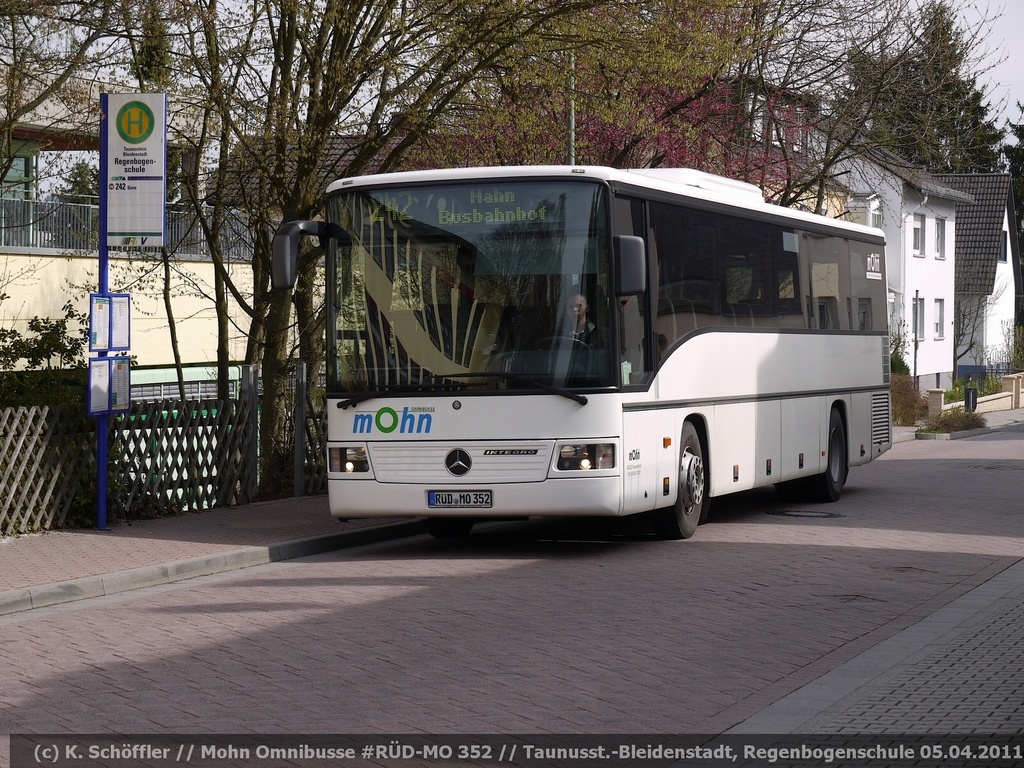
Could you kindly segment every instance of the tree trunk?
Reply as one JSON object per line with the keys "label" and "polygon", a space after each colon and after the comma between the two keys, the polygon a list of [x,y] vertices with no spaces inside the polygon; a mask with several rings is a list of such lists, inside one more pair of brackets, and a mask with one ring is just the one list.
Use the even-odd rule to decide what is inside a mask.
{"label": "tree trunk", "polygon": [[271,294],[266,322],[266,344],[264,348],[262,371],[263,394],[260,418],[260,437],[261,445],[259,498],[279,498],[291,494],[292,488],[291,466],[292,442],[293,436],[288,433],[289,393],[289,328],[291,316],[291,295],[284,291],[275,291]]}
{"label": "tree trunk", "polygon": [[166,247],[161,247],[164,272],[163,296],[167,318],[170,339],[174,360],[180,400],[184,401],[186,399],[181,358],[172,306],[170,288],[171,282],[170,257]]}

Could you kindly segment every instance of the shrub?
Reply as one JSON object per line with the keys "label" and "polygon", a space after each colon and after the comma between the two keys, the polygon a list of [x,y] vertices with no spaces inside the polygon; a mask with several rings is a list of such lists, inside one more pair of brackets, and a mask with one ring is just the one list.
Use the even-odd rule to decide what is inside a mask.
{"label": "shrub", "polygon": [[894,375],[910,376],[910,370],[901,353],[895,351],[890,358],[890,363],[891,373]]}
{"label": "shrub", "polygon": [[953,388],[944,392],[944,402],[948,403],[961,402],[965,400],[965,389],[971,387],[977,389],[979,397],[1002,392],[1002,380],[999,376],[990,375],[981,379],[955,380]]}
{"label": "shrub", "polygon": [[942,412],[939,416],[929,419],[923,431],[941,433],[948,433],[978,429],[985,426],[985,421],[981,414],[968,412],[959,406]]}
{"label": "shrub", "polygon": [[893,423],[898,426],[912,426],[927,415],[927,402],[919,393],[912,377],[904,375],[892,375],[891,380],[891,392],[893,411]]}

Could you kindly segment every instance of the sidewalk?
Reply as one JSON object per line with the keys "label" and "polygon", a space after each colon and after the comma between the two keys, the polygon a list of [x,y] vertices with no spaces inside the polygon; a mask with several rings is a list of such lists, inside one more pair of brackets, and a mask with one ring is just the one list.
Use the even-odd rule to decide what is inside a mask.
{"label": "sidewalk", "polygon": [[422,525],[414,520],[356,520],[341,523],[330,515],[326,496],[277,500],[173,517],[112,525],[109,531],[82,530],[47,532],[0,540],[0,616],[8,614],[236,569],[422,532]]}

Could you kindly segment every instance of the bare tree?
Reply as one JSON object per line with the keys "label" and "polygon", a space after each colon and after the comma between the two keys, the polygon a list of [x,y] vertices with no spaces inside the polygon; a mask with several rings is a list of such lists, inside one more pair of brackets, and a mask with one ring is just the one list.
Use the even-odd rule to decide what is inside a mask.
{"label": "bare tree", "polygon": [[[319,0],[300,4],[275,0],[246,7],[222,4],[215,0],[184,0],[180,3],[181,33],[177,64],[179,88],[189,101],[191,177],[184,185],[205,230],[225,293],[218,292],[218,306],[230,296],[250,318],[247,362],[262,364],[264,399],[261,421],[263,495],[285,492],[287,479],[279,474],[288,450],[286,385],[294,341],[299,356],[309,364],[313,381],[323,358],[324,333],[318,251],[311,251],[300,258],[296,291],[291,295],[270,289],[270,241],[279,221],[316,216],[326,183],[336,177],[393,168],[483,67],[489,66],[532,37],[543,33],[546,24],[585,5],[581,2],[553,4],[536,0],[500,0],[489,3]],[[232,282],[217,246],[230,209],[241,210],[253,239],[254,254],[249,291]]]}
{"label": "bare tree", "polygon": [[1005,283],[1000,283],[991,294],[956,293],[954,304],[953,334],[954,364],[953,368],[954,378],[958,377],[958,370],[961,360],[972,359],[979,364],[985,359],[987,351],[978,340],[984,337],[985,324],[992,311],[998,304],[1006,288]]}
{"label": "bare tree", "polygon": [[63,148],[73,147],[82,134],[93,132],[98,124],[98,99],[94,98],[93,80],[117,45],[115,9],[121,5],[111,0],[64,2],[58,0],[0,0],[0,179],[12,169],[18,150],[28,143]]}

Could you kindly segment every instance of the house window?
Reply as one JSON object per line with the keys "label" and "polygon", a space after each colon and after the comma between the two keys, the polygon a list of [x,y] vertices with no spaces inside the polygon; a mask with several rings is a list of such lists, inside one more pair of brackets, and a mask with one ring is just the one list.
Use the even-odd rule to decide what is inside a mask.
{"label": "house window", "polygon": [[921,298],[912,299],[912,325],[914,333],[914,341],[923,339],[925,331],[924,318],[924,309],[925,299]]}
{"label": "house window", "polygon": [[33,165],[32,158],[19,156],[10,159],[10,167],[6,174],[0,177],[0,196],[16,199],[32,199],[32,181]]}
{"label": "house window", "polygon": [[916,256],[923,256],[924,252],[925,216],[921,214],[915,214],[913,221],[913,254]]}
{"label": "house window", "polygon": [[1008,241],[1007,232],[1004,230],[1001,234],[999,248],[999,254],[998,256],[999,262],[1004,263],[1007,261],[1008,245]]}
{"label": "house window", "polygon": [[946,228],[946,218],[937,218],[935,228],[936,250],[936,258],[945,260],[946,256],[945,236]]}
{"label": "house window", "polygon": [[935,320],[934,324],[935,336],[936,341],[944,338],[944,299],[936,299],[934,303],[934,316]]}
{"label": "house window", "polygon": [[877,195],[851,196],[847,204],[846,219],[853,222],[878,228],[882,225],[881,202]]}

